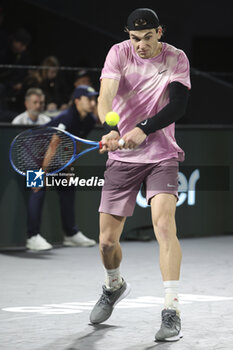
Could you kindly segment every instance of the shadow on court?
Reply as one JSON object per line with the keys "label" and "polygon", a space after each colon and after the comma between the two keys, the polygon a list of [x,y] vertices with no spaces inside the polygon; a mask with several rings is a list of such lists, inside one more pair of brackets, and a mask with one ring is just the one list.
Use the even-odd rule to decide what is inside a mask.
{"label": "shadow on court", "polygon": [[[62,342],[61,339],[54,343],[49,345],[49,349],[51,350],[55,349],[60,350],[94,350],[99,348],[99,342],[103,341],[103,339],[106,339],[106,350],[110,348],[114,350],[118,349],[127,350],[154,350],[152,349],[166,350],[170,349],[172,343],[162,342],[150,342],[143,344],[134,345],[129,347],[124,347],[124,334],[121,339],[115,337],[115,347],[113,341],[114,337],[112,337],[112,332],[110,337],[106,334],[110,331],[113,332],[125,327],[104,324],[94,325],[89,324],[89,328],[85,331],[77,338],[73,340],[71,344],[67,347],[61,347]],[[37,350],[48,350],[48,346],[44,347]],[[67,344],[68,342],[66,338],[62,340]],[[92,329],[91,333],[88,329]]]}
{"label": "shadow on court", "polygon": [[127,348],[124,348],[124,350],[154,350],[152,349],[167,350],[171,348],[172,343],[164,342],[154,342],[154,343],[152,346],[151,343],[142,344],[138,345],[131,346]]}
{"label": "shadow on court", "polygon": [[56,253],[56,250],[67,248],[68,247],[65,247],[61,244],[55,244],[57,245],[53,245],[53,249],[51,250],[37,251],[32,251],[28,250],[24,247],[14,248],[6,248],[0,249],[0,255],[2,255],[19,258],[28,259],[49,259],[54,257]]}
{"label": "shadow on court", "polygon": [[[116,330],[123,327],[105,324],[95,325],[89,324],[89,327],[85,331],[81,332],[79,337],[70,336],[69,339],[65,338],[62,339],[60,338],[55,342],[45,346],[46,347],[38,348],[37,350],[74,350],[93,350],[97,349],[97,343],[105,338],[108,331]],[[106,339],[106,350],[109,349],[109,343]],[[71,344],[67,347],[66,343],[70,343]],[[114,349],[114,348],[111,343],[111,348]]]}
{"label": "shadow on court", "polygon": [[34,259],[49,260],[53,258],[54,256],[53,252],[52,251],[36,252],[28,252],[24,250],[20,251],[1,251],[0,254],[1,255],[24,259]]}

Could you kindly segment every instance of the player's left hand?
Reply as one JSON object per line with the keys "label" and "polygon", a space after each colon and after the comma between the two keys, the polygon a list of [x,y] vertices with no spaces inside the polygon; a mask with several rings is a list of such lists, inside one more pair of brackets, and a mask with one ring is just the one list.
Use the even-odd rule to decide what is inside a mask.
{"label": "player's left hand", "polygon": [[146,138],[147,136],[140,128],[136,127],[130,131],[123,136],[122,139],[123,139],[125,143],[123,147],[123,148],[130,149],[134,149],[140,145]]}
{"label": "player's left hand", "polygon": [[102,149],[98,152],[102,154],[105,152],[114,151],[118,148],[118,141],[120,137],[119,133],[116,131],[112,130],[112,131],[102,137],[101,141],[102,143]]}

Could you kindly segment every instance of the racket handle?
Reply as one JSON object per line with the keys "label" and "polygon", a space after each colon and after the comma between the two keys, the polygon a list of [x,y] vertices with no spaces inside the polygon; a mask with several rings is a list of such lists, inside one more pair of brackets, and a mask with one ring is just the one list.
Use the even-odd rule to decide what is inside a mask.
{"label": "racket handle", "polygon": [[99,149],[102,149],[103,147],[103,145],[101,141],[99,143]]}
{"label": "racket handle", "polygon": [[125,142],[122,138],[118,141],[118,145],[120,146],[124,146]]}

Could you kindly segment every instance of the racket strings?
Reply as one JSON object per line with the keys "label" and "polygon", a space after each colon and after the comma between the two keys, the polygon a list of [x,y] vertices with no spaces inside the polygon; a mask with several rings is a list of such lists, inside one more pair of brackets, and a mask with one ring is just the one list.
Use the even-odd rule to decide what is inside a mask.
{"label": "racket strings", "polygon": [[52,150],[52,155],[49,159],[49,162],[46,166],[46,172],[50,173],[60,168],[64,167],[65,164],[69,162],[72,157],[74,153],[74,144],[72,140],[69,136],[62,132],[52,130],[50,131],[30,130],[18,136],[12,148],[11,152],[12,156],[12,160],[15,166],[22,172],[26,173],[27,170],[37,170],[43,167],[43,163],[46,156],[51,148],[53,141],[56,136],[56,146]]}

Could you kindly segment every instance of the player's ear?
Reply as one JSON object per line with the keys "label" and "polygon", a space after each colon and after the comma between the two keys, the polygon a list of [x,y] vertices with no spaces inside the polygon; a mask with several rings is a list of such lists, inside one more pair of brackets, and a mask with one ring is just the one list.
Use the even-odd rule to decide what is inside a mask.
{"label": "player's ear", "polygon": [[156,27],[156,31],[158,39],[160,39],[162,37],[163,31],[162,27],[160,25],[157,29]]}

